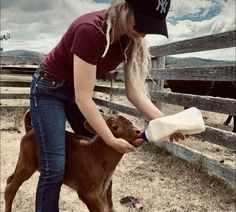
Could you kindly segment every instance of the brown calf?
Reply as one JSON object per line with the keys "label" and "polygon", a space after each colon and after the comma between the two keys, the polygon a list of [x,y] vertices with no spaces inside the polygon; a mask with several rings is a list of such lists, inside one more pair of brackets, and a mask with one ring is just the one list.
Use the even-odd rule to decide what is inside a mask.
{"label": "brown calf", "polygon": [[[109,212],[114,211],[112,201],[111,188],[112,190],[112,182],[111,177],[117,165],[123,156],[105,143],[99,136],[95,136],[91,139],[76,135],[66,131],[66,167],[64,180],[64,184],[75,190],[78,194],[79,198],[86,204],[90,212]],[[10,212],[12,209],[12,205],[15,195],[22,183],[31,177],[35,171],[40,169],[38,150],[34,129],[31,129],[30,118],[30,114],[28,111],[25,116],[25,125],[26,133],[22,138],[20,148],[20,152],[17,164],[14,172],[7,180],[7,184],[5,192],[5,212]],[[133,126],[131,122],[122,116],[117,115],[106,120],[107,125],[108,125],[115,137],[123,138],[132,144],[137,147],[142,144],[142,140],[136,138],[140,138],[140,132],[137,128]]]}

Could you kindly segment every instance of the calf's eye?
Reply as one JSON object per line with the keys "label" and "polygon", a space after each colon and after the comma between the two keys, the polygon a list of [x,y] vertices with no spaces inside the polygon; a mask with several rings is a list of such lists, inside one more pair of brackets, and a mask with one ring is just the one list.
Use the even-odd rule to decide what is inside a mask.
{"label": "calf's eye", "polygon": [[119,127],[118,125],[114,124],[111,126],[112,130],[116,131]]}

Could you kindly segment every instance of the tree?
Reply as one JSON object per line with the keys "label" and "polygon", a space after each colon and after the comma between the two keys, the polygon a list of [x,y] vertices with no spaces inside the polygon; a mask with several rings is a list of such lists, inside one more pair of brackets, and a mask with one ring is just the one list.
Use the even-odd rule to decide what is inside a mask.
{"label": "tree", "polygon": [[10,34],[7,32],[6,34],[0,35],[0,41],[2,41],[10,39]]}
{"label": "tree", "polygon": [[[0,41],[2,41],[10,39],[10,35],[7,31],[7,33],[2,35],[1,33],[0,37]],[[0,51],[3,51],[3,49],[4,48],[0,47]]]}

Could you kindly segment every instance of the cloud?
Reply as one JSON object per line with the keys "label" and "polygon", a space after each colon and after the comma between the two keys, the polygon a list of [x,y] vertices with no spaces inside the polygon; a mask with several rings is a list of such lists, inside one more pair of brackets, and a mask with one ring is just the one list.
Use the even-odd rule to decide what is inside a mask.
{"label": "cloud", "polygon": [[[198,1],[190,0],[180,0],[176,1],[172,1],[172,3],[168,17],[169,22],[168,23],[169,39],[160,36],[152,35],[147,36],[148,40],[148,44],[151,46],[160,45],[168,43],[199,37],[235,30],[235,0],[219,1],[214,0],[210,1],[202,0]],[[186,54],[182,56],[193,56],[195,55],[200,57],[218,59],[235,60],[235,48],[230,48],[232,49],[217,50],[209,52],[202,52],[200,53]],[[197,19],[196,16],[200,16]],[[214,13],[213,11],[217,11]]]}
{"label": "cloud", "polygon": [[180,19],[185,16],[190,14],[191,15],[201,13],[202,10],[207,11],[213,6],[213,2],[211,1],[201,0],[195,1],[197,0],[180,0],[176,1],[172,1],[170,12],[169,16],[174,16],[176,20],[177,19]]}
{"label": "cloud", "polygon": [[[5,0],[3,5],[2,12],[2,32],[8,32],[11,34],[11,38],[9,41],[2,43],[4,50],[11,49],[19,49],[24,47],[25,44],[25,49],[35,50],[33,43],[35,43],[35,46],[42,45],[42,51],[45,53],[49,51],[58,42],[62,35],[66,30],[69,25],[74,19],[83,14],[89,12],[102,9],[107,8],[108,4],[102,3],[96,3],[91,0],[58,0],[50,1],[42,0],[44,1],[32,0],[13,0],[11,1]],[[51,41],[46,43],[45,40]]]}
{"label": "cloud", "polygon": [[[11,39],[2,43],[3,50],[22,49],[35,50],[45,53],[49,52],[59,40],[71,22],[80,15],[93,11],[108,8],[110,0],[55,0],[51,1],[45,0],[2,0],[1,17],[1,32],[9,32],[11,35]],[[172,1],[171,7],[168,16],[168,23],[169,39],[159,35],[148,35],[147,38],[149,45],[161,45],[167,43],[218,33],[228,31],[235,30],[235,0],[180,0],[176,1]]]}
{"label": "cloud", "polygon": [[30,0],[32,1],[24,0],[5,0],[3,1],[2,2],[2,9],[18,9],[23,11],[33,13],[31,12],[36,12],[46,10],[48,10],[54,7],[53,1],[43,0],[37,1],[39,0]]}

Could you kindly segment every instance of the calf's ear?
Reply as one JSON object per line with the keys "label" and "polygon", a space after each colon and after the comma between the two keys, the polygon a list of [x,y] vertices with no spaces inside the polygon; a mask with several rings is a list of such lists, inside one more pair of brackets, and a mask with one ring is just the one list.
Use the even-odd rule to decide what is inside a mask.
{"label": "calf's ear", "polygon": [[88,122],[89,121],[84,121],[84,127],[90,132],[94,134],[96,134],[95,130],[94,130]]}

